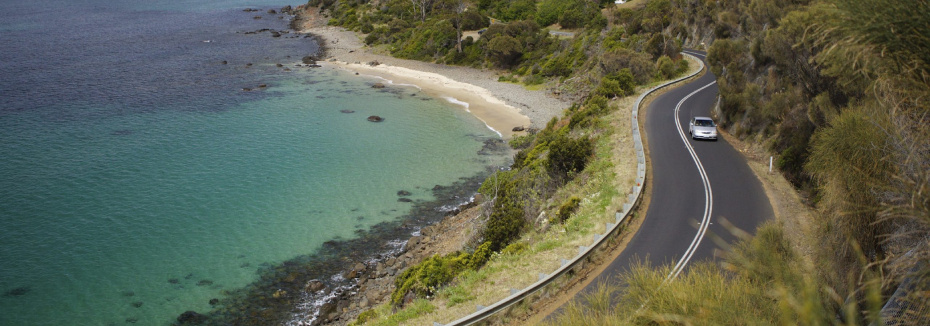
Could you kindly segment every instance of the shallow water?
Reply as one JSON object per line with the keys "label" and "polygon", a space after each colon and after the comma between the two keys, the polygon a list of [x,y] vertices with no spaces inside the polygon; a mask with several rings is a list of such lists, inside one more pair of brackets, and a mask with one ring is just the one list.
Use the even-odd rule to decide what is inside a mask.
{"label": "shallow water", "polygon": [[[234,294],[286,261],[299,260],[311,265],[324,259],[314,257],[328,240],[364,237],[381,242],[410,230],[397,230],[399,220],[425,223],[411,207],[418,206],[421,213],[436,210],[428,206],[465,200],[475,187],[474,179],[507,162],[505,150],[478,155],[488,141],[499,138],[480,121],[446,100],[428,98],[412,88],[371,89],[373,82],[335,69],[294,68],[301,57],[316,50],[312,41],[291,33],[276,38],[267,33],[245,34],[265,28],[285,31],[287,20],[264,12],[288,4],[269,1],[146,1],[22,2],[0,1],[0,76],[0,202],[0,325],[103,324],[169,324],[184,310],[210,311],[209,300]],[[398,201],[398,190],[410,190],[412,203]],[[455,185],[450,189],[437,198],[433,187]],[[391,232],[368,232],[374,226],[396,228]],[[380,123],[368,122],[369,114],[386,118]],[[262,12],[242,12],[246,6],[261,8]],[[371,254],[387,247],[371,246]]]}

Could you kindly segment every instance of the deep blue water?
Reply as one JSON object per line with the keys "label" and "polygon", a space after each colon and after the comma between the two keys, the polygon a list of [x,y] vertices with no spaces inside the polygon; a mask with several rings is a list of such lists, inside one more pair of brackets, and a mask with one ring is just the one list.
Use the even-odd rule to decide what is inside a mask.
{"label": "deep blue water", "polygon": [[[287,16],[266,13],[267,9],[300,4],[275,1],[1,1],[0,8],[0,210],[0,325],[166,325],[187,309],[206,313],[217,308],[207,302],[217,297],[231,310],[285,266],[314,271],[312,276],[336,275],[340,272],[321,255],[335,253],[360,258],[385,250],[415,227],[409,223],[427,223],[442,213],[434,206],[465,201],[482,175],[507,161],[506,153],[481,151],[499,137],[476,118],[443,100],[428,98],[416,89],[395,87],[375,91],[370,86],[374,81],[334,69],[294,67],[302,56],[316,52],[314,40],[290,32],[274,38],[267,32],[247,34],[262,29],[287,30]],[[292,315],[307,319],[313,296],[305,296]],[[398,201],[398,190],[410,190],[412,203]],[[370,114],[386,117],[380,124],[365,121]],[[243,8],[259,8],[261,12],[243,12]],[[339,286],[339,277],[324,280]]]}

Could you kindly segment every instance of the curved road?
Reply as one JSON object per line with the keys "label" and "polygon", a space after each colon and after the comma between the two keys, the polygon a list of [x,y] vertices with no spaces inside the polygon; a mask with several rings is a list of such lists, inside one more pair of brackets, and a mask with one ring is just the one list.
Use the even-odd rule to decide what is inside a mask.
{"label": "curved road", "polygon": [[[741,154],[722,138],[715,141],[694,141],[688,133],[688,122],[691,116],[712,116],[711,111],[716,103],[718,91],[714,75],[708,71],[705,75],[689,83],[670,90],[654,99],[645,111],[645,129],[651,163],[651,200],[641,227],[621,254],[599,275],[580,292],[589,293],[601,282],[617,282],[616,276],[627,271],[633,262],[644,261],[653,266],[671,264],[678,267],[672,274],[687,270],[687,266],[697,261],[716,259],[715,253],[721,249],[712,238],[719,237],[732,244],[734,236],[719,223],[724,218],[740,229],[752,233],[760,223],[775,216],[761,184]],[[706,54],[701,52],[685,51],[703,60]]]}

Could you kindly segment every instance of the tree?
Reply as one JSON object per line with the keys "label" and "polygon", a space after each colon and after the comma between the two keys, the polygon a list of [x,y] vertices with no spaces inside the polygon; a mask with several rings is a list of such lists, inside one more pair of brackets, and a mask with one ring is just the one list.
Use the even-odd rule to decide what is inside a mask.
{"label": "tree", "polygon": [[488,44],[488,50],[490,53],[497,61],[500,66],[507,67],[512,66],[515,62],[522,54],[524,49],[521,43],[514,37],[507,35],[501,35],[492,39]]}

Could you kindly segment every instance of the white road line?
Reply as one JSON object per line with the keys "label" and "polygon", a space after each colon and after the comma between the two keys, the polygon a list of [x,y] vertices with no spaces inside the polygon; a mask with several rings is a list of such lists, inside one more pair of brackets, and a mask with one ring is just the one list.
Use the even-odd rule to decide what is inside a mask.
{"label": "white road line", "polygon": [[684,97],[676,106],[673,119],[676,127],[681,138],[688,150],[700,174],[703,183],[705,194],[705,208],[703,217],[697,233],[685,253],[667,277],[665,281],[667,282],[677,277],[683,270],[697,249],[707,231],[709,224],[713,206],[713,197],[710,183],[702,164],[689,140],[688,140],[678,119],[680,108],[685,101],[695,94],[715,84],[716,80],[698,89]]}

